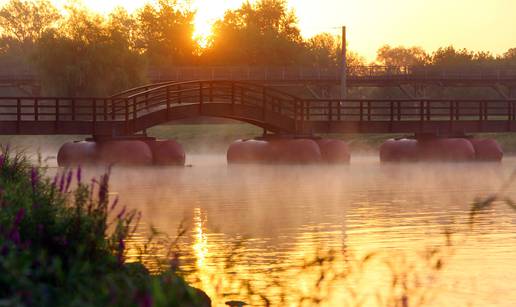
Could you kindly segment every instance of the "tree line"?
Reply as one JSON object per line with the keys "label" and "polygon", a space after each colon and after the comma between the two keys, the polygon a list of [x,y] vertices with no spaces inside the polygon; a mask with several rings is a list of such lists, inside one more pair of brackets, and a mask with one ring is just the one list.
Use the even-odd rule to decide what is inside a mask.
{"label": "tree line", "polygon": [[[193,38],[195,12],[178,0],[157,0],[153,3],[149,3],[132,13],[118,7],[106,16],[91,11],[79,3],[71,1],[61,11],[48,0],[10,0],[0,10],[0,61],[29,65],[40,75],[45,94],[73,95],[105,95],[140,84],[145,83],[149,69],[165,70],[169,67],[234,65],[257,66],[309,66],[337,68],[342,61],[340,37],[325,33],[306,39],[301,36],[296,13],[288,8],[286,0],[258,0],[254,2],[244,2],[239,8],[227,11],[223,17],[214,24],[207,46],[203,47]],[[493,63],[503,61],[516,62],[516,49],[512,49],[502,56],[496,57],[486,52],[474,53],[465,49],[457,50],[452,47],[442,48],[430,55],[417,46],[412,48],[384,46],[378,50],[377,64],[398,66],[415,65],[467,64],[472,62]],[[365,60],[356,53],[348,53],[348,65],[366,65]]]}

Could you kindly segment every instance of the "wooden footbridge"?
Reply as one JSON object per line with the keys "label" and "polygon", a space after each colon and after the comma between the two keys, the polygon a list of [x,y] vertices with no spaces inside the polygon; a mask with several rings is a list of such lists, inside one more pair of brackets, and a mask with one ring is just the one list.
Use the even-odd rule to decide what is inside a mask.
{"label": "wooden footbridge", "polygon": [[129,90],[110,97],[0,97],[0,135],[48,135],[55,134],[109,136],[124,136],[136,134],[154,126],[181,119],[203,116],[226,118],[249,123],[273,132],[302,135],[317,133],[431,133],[445,135],[464,133],[493,132],[516,132],[516,99],[482,100],[325,100],[303,99],[261,84],[235,81],[206,81],[168,82],[153,84]]}

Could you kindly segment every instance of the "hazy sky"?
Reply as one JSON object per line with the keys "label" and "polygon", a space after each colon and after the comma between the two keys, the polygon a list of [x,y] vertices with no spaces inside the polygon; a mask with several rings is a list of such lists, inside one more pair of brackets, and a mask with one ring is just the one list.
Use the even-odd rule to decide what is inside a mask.
{"label": "hazy sky", "polygon": [[[432,51],[441,46],[453,45],[460,48],[464,47],[475,50],[489,50],[496,54],[501,53],[512,47],[516,47],[516,0],[289,0],[289,5],[294,8],[299,18],[299,23],[304,36],[310,36],[322,31],[339,33],[341,24],[348,26],[348,40],[349,48],[360,53],[370,60],[374,59],[378,48],[383,44],[412,46],[416,45]],[[226,9],[238,7],[243,0],[190,0],[193,8],[198,10],[197,24],[199,33],[208,33],[211,22],[222,15]],[[140,6],[146,0],[83,0],[88,7],[105,12],[121,4],[131,10]],[[66,0],[52,0],[57,3],[62,3]]]}

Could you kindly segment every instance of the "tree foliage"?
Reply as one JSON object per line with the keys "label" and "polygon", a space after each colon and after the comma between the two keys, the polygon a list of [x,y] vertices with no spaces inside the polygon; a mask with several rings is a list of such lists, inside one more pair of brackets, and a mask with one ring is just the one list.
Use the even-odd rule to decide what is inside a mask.
{"label": "tree foliage", "polygon": [[11,37],[21,42],[34,42],[40,38],[47,30],[55,28],[60,17],[58,10],[51,4],[49,0],[11,0],[0,9],[0,26],[2,37]]}
{"label": "tree foliage", "polygon": [[[122,8],[117,8],[107,15],[99,15],[72,1],[61,11],[54,7],[49,0],[10,0],[0,10],[0,61],[10,62],[19,67],[28,62],[43,80],[44,94],[93,96],[110,94],[145,82],[149,70],[163,71],[168,68],[180,66],[219,65],[244,66],[290,66],[336,68],[342,64],[341,37],[326,33],[322,33],[306,39],[301,36],[295,12],[287,6],[287,0],[268,0],[246,1],[238,8],[226,12],[223,18],[215,22],[212,34],[205,49],[193,38],[195,12],[189,9],[186,0],[155,0],[131,14]],[[449,46],[430,53],[419,47],[390,46],[385,44],[378,51],[375,64],[390,66],[433,66],[446,67],[472,65],[486,66],[516,63],[516,49],[510,49],[504,54],[496,57],[488,52],[474,52]],[[366,61],[356,53],[348,52],[347,60],[348,66],[366,65]]]}
{"label": "tree foliage", "polygon": [[298,63],[303,56],[306,48],[301,36],[297,23],[297,18],[292,10],[288,10],[286,0],[260,0],[254,3],[245,2],[239,9],[227,11],[223,19],[218,21],[214,24],[212,37],[204,58],[205,63],[241,65],[289,65]]}
{"label": "tree foliage", "polygon": [[422,48],[418,47],[413,47],[407,48],[402,46],[396,47],[392,47],[388,45],[383,45],[377,52],[377,61],[383,65],[388,66],[394,66],[401,67],[405,66],[424,65],[430,63],[430,56]]}

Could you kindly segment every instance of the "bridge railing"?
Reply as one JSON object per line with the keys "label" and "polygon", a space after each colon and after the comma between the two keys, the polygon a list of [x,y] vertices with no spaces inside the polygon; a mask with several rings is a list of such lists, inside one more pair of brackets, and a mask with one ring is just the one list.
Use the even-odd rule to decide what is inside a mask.
{"label": "bridge railing", "polygon": [[[265,112],[275,112],[294,119],[300,117],[301,108],[299,102],[296,102],[297,98],[277,90],[250,83],[229,81],[196,81],[194,82],[188,82],[167,84],[144,91],[126,98],[134,107],[133,113],[135,117],[150,110],[171,109],[175,106],[193,104],[199,105],[200,110],[205,105],[216,103],[222,103],[234,105],[241,105],[261,109]],[[116,112],[124,106],[116,106]],[[120,98],[120,101],[124,101],[124,98]]]}
{"label": "bridge railing", "polygon": [[114,109],[115,104],[113,99],[107,98],[86,98],[50,97],[36,97],[26,98],[0,97],[0,121],[89,121],[93,122],[100,121],[123,121],[129,119],[127,112],[128,108],[128,101],[123,101],[124,108]]}
{"label": "bridge railing", "polygon": [[516,100],[344,100],[303,100],[304,105],[306,110],[304,120],[311,121],[372,121],[453,121],[476,120],[482,121],[489,120],[516,120]]}

